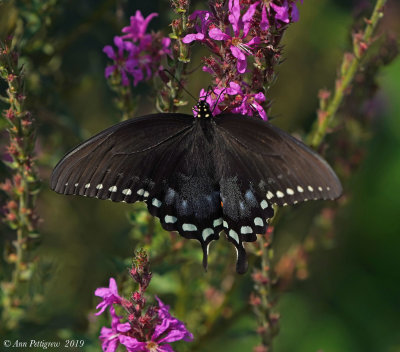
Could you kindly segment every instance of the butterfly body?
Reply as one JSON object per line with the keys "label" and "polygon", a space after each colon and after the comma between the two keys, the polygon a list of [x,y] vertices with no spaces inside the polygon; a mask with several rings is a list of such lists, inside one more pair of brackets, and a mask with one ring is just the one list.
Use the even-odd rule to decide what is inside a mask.
{"label": "butterfly body", "polygon": [[233,114],[223,114],[213,117],[207,103],[200,101],[196,107],[197,117],[183,114],[155,114],[128,120],[107,129],[83,143],[65,156],[54,169],[50,187],[58,193],[80,195],[130,203],[144,200],[150,213],[159,218],[164,229],[178,232],[184,237],[200,241],[204,254],[203,265],[207,265],[208,246],[224,230],[229,241],[236,247],[238,256],[237,271],[241,273],[246,272],[247,264],[243,242],[256,241],[256,234],[265,233],[269,219],[273,217],[273,204],[281,205],[292,204],[310,199],[333,199],[338,197],[342,190],[339,180],[326,162],[306,146],[285,132],[258,118]]}

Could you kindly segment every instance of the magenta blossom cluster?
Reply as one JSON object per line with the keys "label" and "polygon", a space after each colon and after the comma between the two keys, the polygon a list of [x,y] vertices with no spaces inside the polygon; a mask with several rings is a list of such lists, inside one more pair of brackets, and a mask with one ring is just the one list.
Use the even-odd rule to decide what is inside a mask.
{"label": "magenta blossom cluster", "polygon": [[130,25],[122,29],[123,35],[114,37],[114,44],[116,49],[109,45],[105,46],[103,51],[114,63],[106,67],[105,72],[106,79],[113,75],[120,75],[122,84],[128,87],[131,77],[135,86],[141,81],[150,78],[155,74],[162,70],[161,62],[166,55],[170,54],[170,46],[171,40],[160,33],[146,33],[148,25],[152,18],[159,16],[155,12],[144,18],[140,11],[136,11],[135,16],[131,16],[130,21]]}
{"label": "magenta blossom cluster", "polygon": [[[108,307],[111,317],[111,327],[103,327],[101,330],[100,339],[102,342],[102,348],[104,352],[115,352],[119,345],[123,345],[128,352],[173,352],[170,343],[180,340],[189,341],[193,341],[193,335],[188,331],[183,322],[172,316],[169,312],[169,307],[166,305],[157,297],[158,306],[150,306],[145,310],[146,299],[144,294],[150,282],[152,274],[149,270],[148,259],[147,254],[143,251],[138,251],[134,260],[134,263],[130,271],[130,275],[139,285],[138,291],[134,292],[129,300],[122,297],[118,294],[118,290],[116,282],[114,278],[110,278],[109,287],[105,287],[99,288],[95,291],[95,295],[103,299],[97,306],[98,311],[95,315],[101,315]],[[119,306],[126,312],[126,319],[122,316],[117,315],[114,305]]]}
{"label": "magenta blossom cluster", "polygon": [[[196,11],[189,17],[194,31],[183,38],[183,42],[187,44],[197,41],[205,45],[211,51],[211,56],[204,59],[205,64],[203,70],[211,74],[214,79],[213,93],[206,98],[211,107],[215,106],[213,113],[217,114],[224,110],[249,115],[259,115],[263,120],[267,118],[265,107],[266,98],[264,92],[265,86],[271,75],[271,68],[279,59],[280,52],[279,41],[288,24],[299,19],[297,0],[254,1],[250,0],[229,0],[226,5],[221,1],[216,1],[210,5],[210,11]],[[201,91],[199,97],[204,97],[204,91]]]}

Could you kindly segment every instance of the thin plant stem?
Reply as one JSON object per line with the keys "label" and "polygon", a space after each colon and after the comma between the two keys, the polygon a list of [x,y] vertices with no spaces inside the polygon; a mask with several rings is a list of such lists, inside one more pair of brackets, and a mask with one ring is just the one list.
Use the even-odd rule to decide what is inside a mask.
{"label": "thin plant stem", "polygon": [[321,98],[321,107],[318,114],[318,118],[315,123],[312,131],[308,139],[310,146],[317,149],[322,142],[327,132],[332,125],[336,114],[343,101],[344,97],[349,93],[353,81],[356,74],[360,68],[362,60],[365,56],[368,48],[372,41],[374,32],[379,21],[383,16],[384,6],[387,0],[377,0],[371,18],[366,20],[367,24],[363,33],[354,34],[353,47],[353,54],[349,55],[345,54],[342,62],[340,75],[336,82],[336,86],[333,97],[326,103]]}

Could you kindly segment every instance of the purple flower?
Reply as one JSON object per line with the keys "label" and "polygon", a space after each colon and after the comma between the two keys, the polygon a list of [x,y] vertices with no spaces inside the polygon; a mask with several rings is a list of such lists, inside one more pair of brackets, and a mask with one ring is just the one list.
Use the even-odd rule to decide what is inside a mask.
{"label": "purple flower", "polygon": [[115,352],[120,342],[119,339],[120,335],[128,332],[132,329],[129,323],[121,323],[120,321],[122,317],[116,315],[115,309],[112,305],[110,308],[110,312],[112,319],[111,328],[102,327],[101,332],[99,337],[102,342],[102,350],[105,352]]}
{"label": "purple flower", "polygon": [[[130,69],[134,64],[133,59],[129,57],[133,53],[134,45],[130,42],[125,42],[121,37],[115,36],[114,39],[114,43],[117,48],[117,52],[111,47],[113,46],[108,45],[103,48],[103,52],[112,60],[114,61],[114,65],[107,66],[105,70],[105,77],[108,78],[116,71],[121,74],[122,85],[126,86],[129,84],[129,80],[127,74],[130,73]],[[128,59],[126,56],[126,52],[128,55]]]}
{"label": "purple flower", "polygon": [[199,17],[201,24],[200,26],[196,24],[194,29],[198,32],[197,33],[187,34],[182,40],[183,43],[188,44],[196,40],[198,41],[202,41],[204,40],[207,33],[208,26],[211,21],[210,20],[212,17],[211,13],[208,11],[195,10],[189,17],[189,20],[194,21],[196,21]]}
{"label": "purple flower", "polygon": [[108,44],[103,50],[114,63],[106,68],[105,73],[107,79],[115,72],[120,72],[122,84],[125,86],[129,85],[129,75],[133,78],[134,87],[142,80],[151,78],[155,74],[162,68],[161,63],[162,59],[167,55],[171,53],[170,46],[171,42],[170,38],[165,37],[158,33],[146,34],[147,27],[152,18],[159,14],[153,13],[144,18],[140,11],[137,11],[135,16],[131,16],[130,21],[130,26],[124,27],[121,32],[128,33],[120,37],[115,37],[114,42],[117,48],[117,52]]}
{"label": "purple flower", "polygon": [[156,298],[159,304],[158,314],[159,322],[156,326],[150,340],[145,342],[140,341],[134,337],[124,334],[118,335],[119,342],[125,346],[128,352],[148,351],[151,352],[173,352],[173,348],[168,344],[179,340],[189,341],[193,341],[193,336],[186,328],[183,322],[171,316],[169,312],[169,307],[164,304],[157,296]]}
{"label": "purple flower", "polygon": [[268,118],[264,109],[260,103],[262,103],[266,101],[265,95],[261,92],[255,94],[249,93],[251,94],[244,94],[239,84],[233,82],[229,82],[229,88],[227,88],[227,94],[235,96],[235,101],[241,105],[236,107],[231,110],[232,112],[237,113],[244,115],[253,116],[254,112],[257,111],[260,117],[265,120]]}
{"label": "purple flower", "polygon": [[159,343],[167,343],[176,341],[183,340],[188,342],[193,340],[193,335],[186,328],[183,322],[173,317],[169,312],[169,306],[166,305],[156,296],[159,306],[158,315],[161,320],[161,324],[157,325],[152,337],[152,340],[157,339]]}
{"label": "purple flower", "polygon": [[[277,20],[281,21],[285,23],[296,22],[299,20],[299,12],[296,4],[297,0],[292,2],[289,4],[287,0],[284,0],[282,6],[277,5],[273,3],[270,4],[270,5],[276,13],[275,18]],[[301,0],[302,4],[303,0]]]}
{"label": "purple flower", "polygon": [[[262,119],[267,120],[267,115],[261,104],[266,101],[265,95],[261,92],[255,94],[251,93],[244,93],[240,85],[235,82],[230,82],[228,88],[214,87],[209,95],[203,88],[200,92],[200,99],[205,99],[211,108],[214,116],[219,114],[222,112],[220,104],[224,101],[227,106],[223,109],[235,113],[251,116],[256,112]],[[224,94],[234,97],[233,102],[228,103]]]}
{"label": "purple flower", "polygon": [[270,5],[275,11],[276,12],[275,19],[279,20],[285,23],[289,23],[290,22],[289,15],[289,6],[287,0],[284,0],[283,5],[281,6],[275,5],[277,4],[271,3]]}
{"label": "purple flower", "polygon": [[110,278],[109,283],[109,287],[104,287],[96,289],[95,294],[97,296],[102,298],[103,299],[96,307],[96,309],[101,309],[95,315],[99,315],[104,312],[104,310],[109,306],[113,307],[112,306],[112,304],[121,304],[122,299],[118,294],[118,290],[115,279],[114,278]]}
{"label": "purple flower", "polygon": [[248,37],[252,19],[256,10],[256,8],[259,2],[250,5],[245,14],[241,17],[241,10],[239,0],[229,0],[229,20],[232,26],[233,31],[233,35],[226,34],[219,28],[213,28],[209,30],[209,37],[215,40],[227,41],[232,54],[237,60],[237,69],[239,73],[245,73],[247,66],[246,55],[252,55],[252,46],[260,43],[261,39],[258,37],[254,37],[249,40]]}
{"label": "purple flower", "polygon": [[[96,308],[101,308],[97,315],[103,312],[109,306],[112,320],[110,328],[103,326],[99,337],[102,343],[102,350],[105,352],[115,352],[120,344],[125,345],[127,352],[174,352],[169,343],[180,340],[189,341],[193,341],[193,335],[188,331],[183,322],[173,317],[169,312],[169,307],[165,305],[157,296],[158,306],[151,306],[144,310],[146,300],[143,295],[151,279],[151,274],[149,270],[147,254],[142,251],[138,251],[134,259],[134,263],[130,272],[132,277],[139,285],[139,290],[132,294],[130,301],[119,296],[115,280],[110,278],[109,287],[98,288],[94,294],[104,299]],[[128,322],[121,322],[123,317],[117,315],[113,304],[121,305],[126,313]]]}
{"label": "purple flower", "polygon": [[121,38],[125,39],[129,38],[134,42],[135,42],[140,39],[144,36],[147,29],[147,27],[152,18],[156,17],[159,15],[156,13],[152,13],[145,18],[143,16],[139,10],[137,10],[135,16],[131,16],[130,19],[130,26],[124,27],[122,30],[123,33],[128,33]]}

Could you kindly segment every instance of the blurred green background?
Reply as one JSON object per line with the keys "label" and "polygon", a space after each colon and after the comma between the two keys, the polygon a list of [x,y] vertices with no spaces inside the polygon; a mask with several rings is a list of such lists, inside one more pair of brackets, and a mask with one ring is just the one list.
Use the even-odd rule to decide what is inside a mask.
{"label": "blurred green background", "polygon": [[[125,270],[121,259],[131,257],[136,242],[129,234],[132,227],[126,217],[132,206],[83,198],[59,196],[48,189],[48,181],[52,168],[64,153],[81,141],[118,121],[121,115],[113,103],[113,96],[103,75],[107,60],[102,50],[129,20],[129,16],[139,9],[146,15],[154,11],[162,15],[152,21],[150,28],[168,33],[172,14],[167,1],[55,1],[47,1],[50,15],[33,16],[27,11],[24,18],[24,45],[29,56],[27,60],[29,103],[39,124],[37,155],[43,187],[38,202],[38,211],[43,220],[40,225],[42,243],[38,250],[40,258],[52,264],[51,278],[46,282],[44,303],[17,332],[21,337],[51,340],[61,336],[81,337],[87,340],[86,350],[99,350],[94,334],[88,336],[88,315],[98,302],[93,293],[96,287],[107,285],[109,276],[117,276]],[[276,351],[308,352],[312,351],[391,352],[400,351],[400,141],[400,58],[378,72],[380,88],[374,100],[376,114],[369,123],[369,138],[361,140],[365,158],[345,184],[347,202],[339,209],[335,224],[335,238],[331,247],[316,250],[311,257],[309,279],[295,284],[279,298],[277,309],[281,315],[281,330],[276,342]],[[290,26],[284,41],[284,62],[279,68],[279,77],[268,98],[273,100],[274,123],[289,131],[303,133],[309,131],[318,104],[317,93],[320,88],[331,88],[344,51],[350,49],[350,33],[355,9],[371,13],[369,1],[306,0],[300,7],[300,22]],[[202,343],[201,351],[250,351],[260,341],[255,331],[256,323],[251,308],[247,307],[235,320]],[[279,224],[276,233],[276,251],[304,238],[309,227],[303,217],[328,204],[306,204],[286,211],[284,224]],[[174,274],[167,270],[173,264],[166,259],[152,267],[156,275],[153,290],[173,306],[174,311],[182,320],[196,313],[198,301],[187,297],[184,305],[177,302],[169,286],[174,285]],[[25,8],[39,6],[37,1],[0,2],[0,37],[17,21],[14,6]],[[400,5],[398,1],[389,1],[389,9],[383,28],[398,38],[400,31]],[[148,87],[140,84],[133,92],[141,96],[138,115],[154,111],[154,100]],[[238,280],[238,292],[232,305],[245,305],[252,288],[250,273]],[[211,83],[208,75],[197,70],[189,81],[189,90],[194,94]],[[221,253],[226,254],[225,265],[231,267],[235,261],[233,251],[223,249],[226,243],[223,238],[212,249],[211,263]],[[185,241],[188,253],[198,253],[190,265],[191,270],[201,271],[200,248]],[[194,50],[192,67],[199,66],[203,48]],[[211,265],[205,280],[215,280],[218,276]],[[174,270],[187,271],[186,262],[174,263]],[[204,9],[204,1],[193,1],[193,8]],[[188,278],[187,286],[194,285],[188,274],[180,276]],[[2,145],[6,140],[6,133],[1,133]],[[3,225],[0,232],[8,233]],[[161,235],[168,239],[169,234],[165,232]],[[202,294],[200,285],[195,290]]]}

